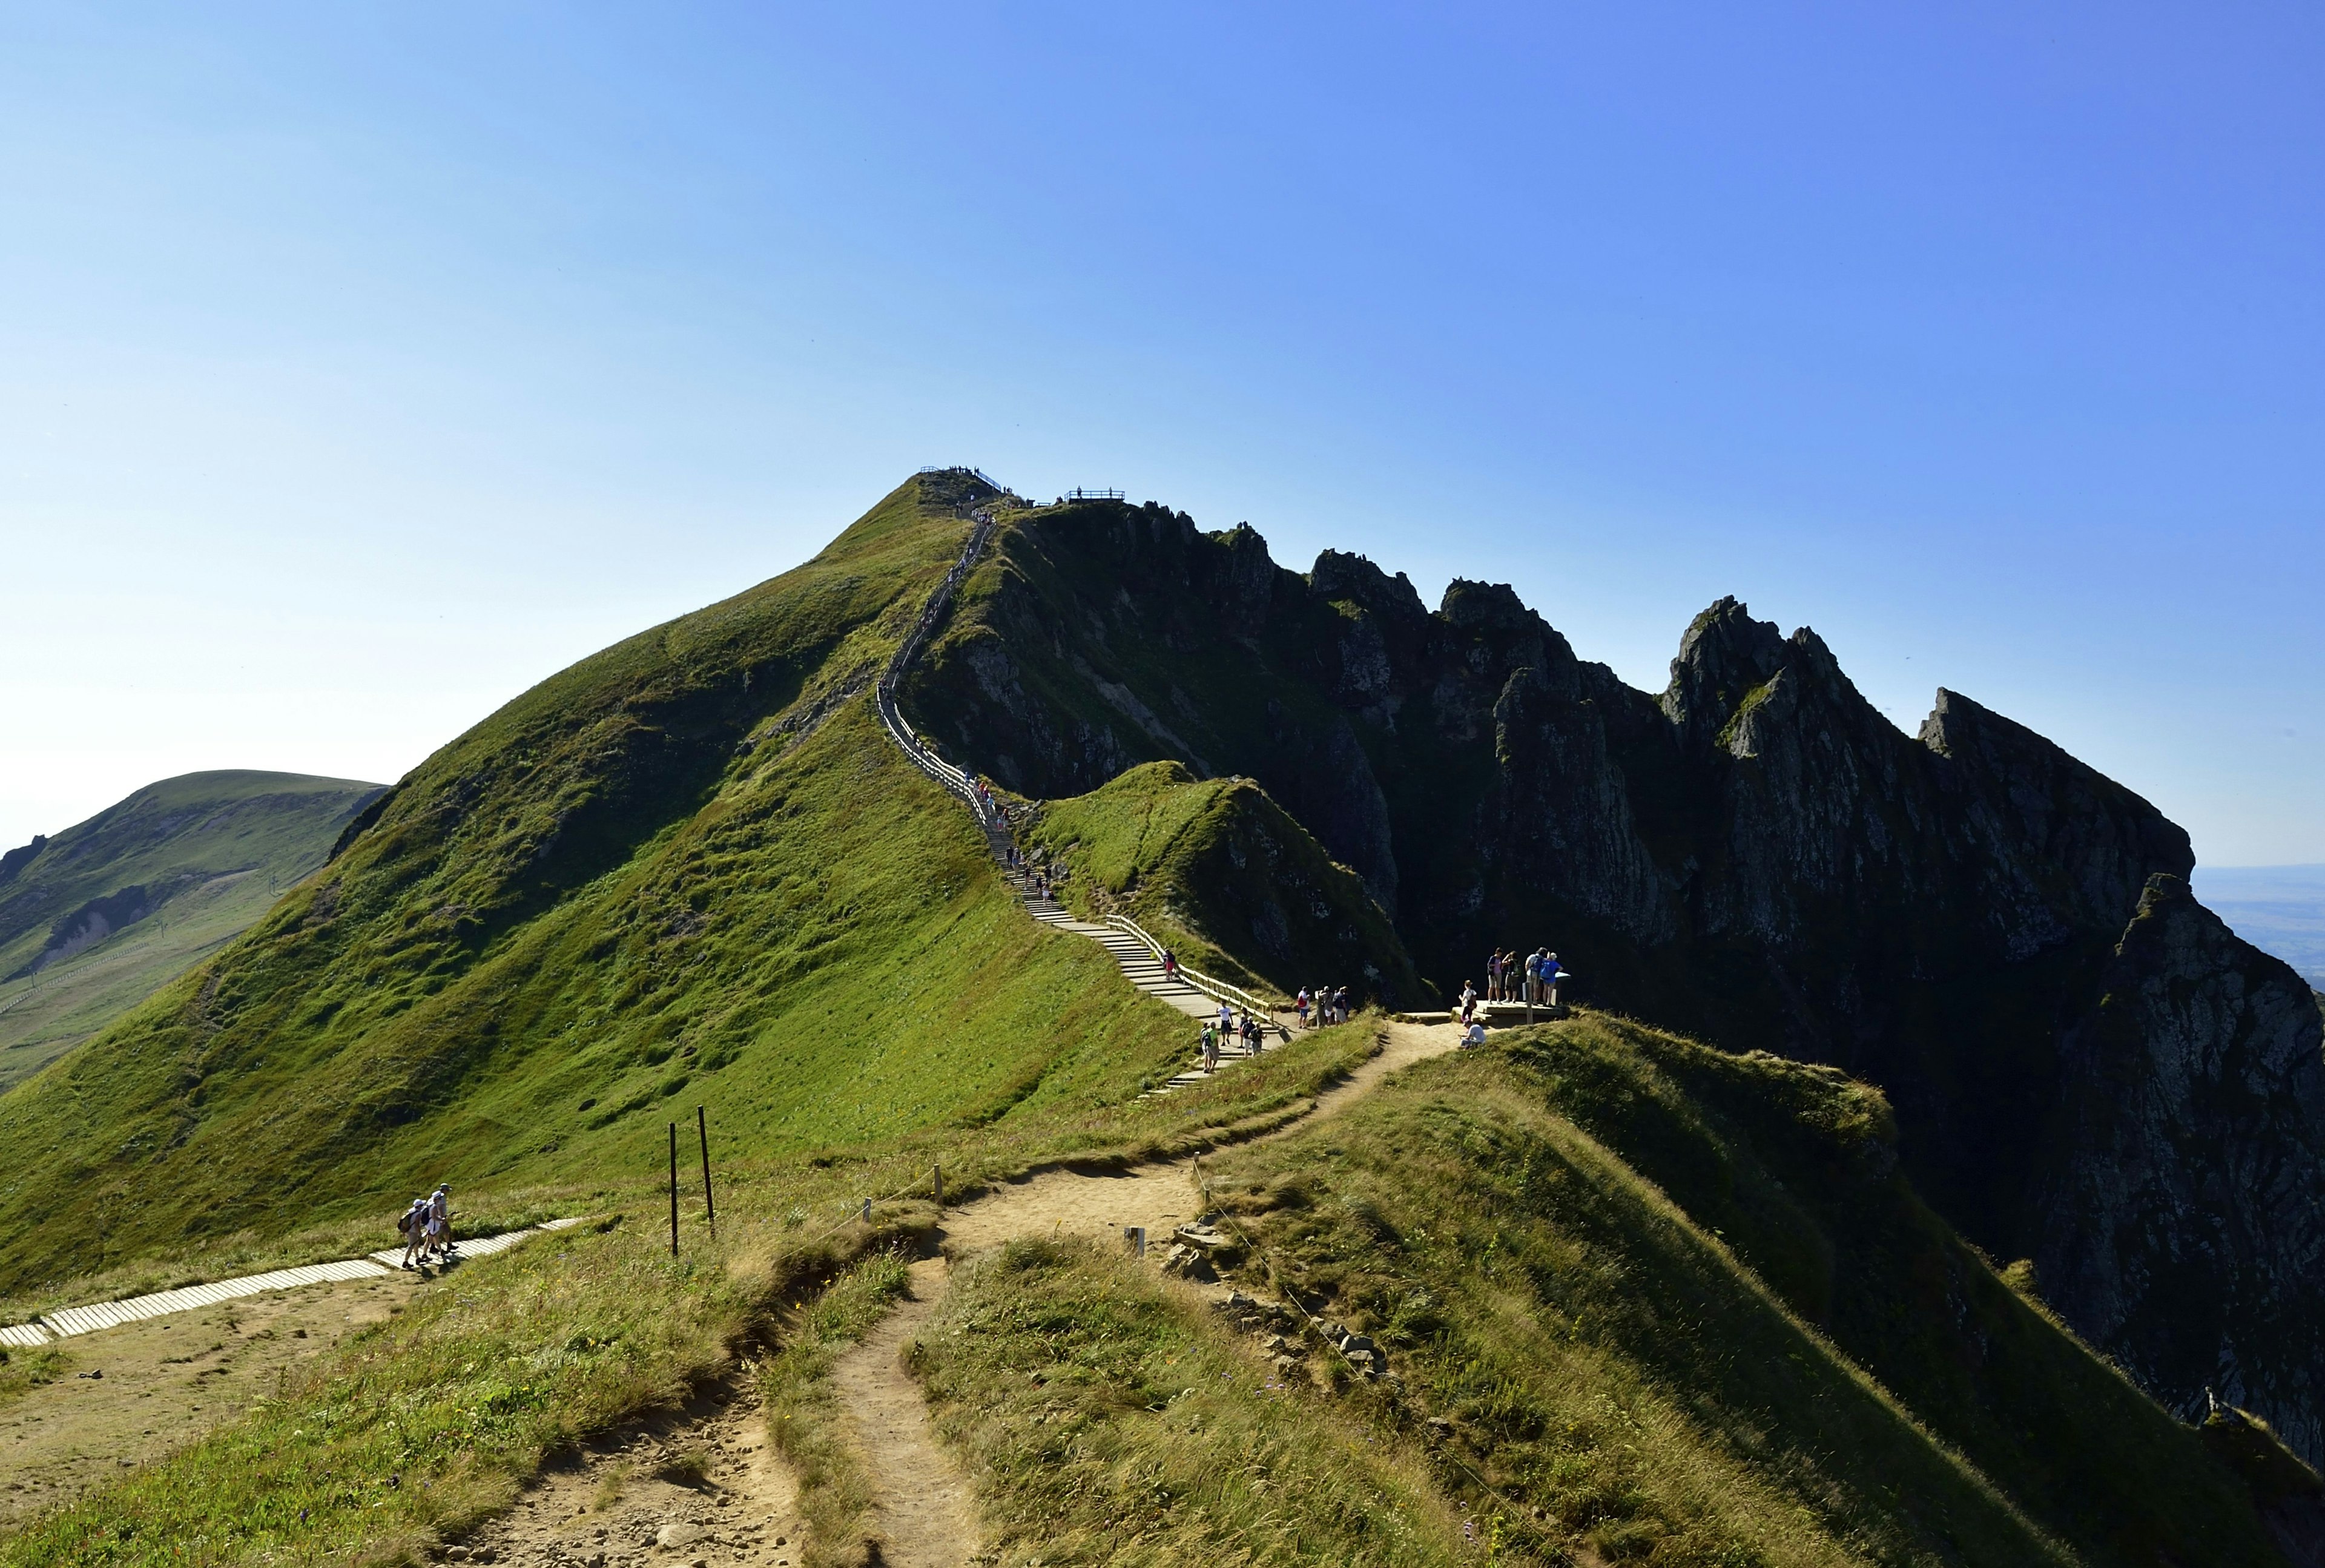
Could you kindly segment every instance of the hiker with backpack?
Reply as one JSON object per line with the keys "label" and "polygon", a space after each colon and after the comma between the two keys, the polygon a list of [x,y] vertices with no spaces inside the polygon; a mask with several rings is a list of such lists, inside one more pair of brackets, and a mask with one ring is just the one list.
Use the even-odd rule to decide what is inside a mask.
{"label": "hiker with backpack", "polygon": [[399,1267],[409,1269],[415,1267],[415,1257],[422,1257],[422,1248],[425,1241],[430,1206],[428,1197],[416,1197],[398,1218],[397,1229],[407,1243]]}

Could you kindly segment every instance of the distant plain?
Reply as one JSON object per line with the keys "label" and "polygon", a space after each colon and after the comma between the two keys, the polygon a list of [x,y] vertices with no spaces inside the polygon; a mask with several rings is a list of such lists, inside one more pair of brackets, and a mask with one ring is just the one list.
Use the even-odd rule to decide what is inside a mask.
{"label": "distant plain", "polygon": [[2288,963],[2314,987],[2325,989],[2325,863],[2270,867],[2198,867],[2191,882],[2197,897],[2248,942]]}

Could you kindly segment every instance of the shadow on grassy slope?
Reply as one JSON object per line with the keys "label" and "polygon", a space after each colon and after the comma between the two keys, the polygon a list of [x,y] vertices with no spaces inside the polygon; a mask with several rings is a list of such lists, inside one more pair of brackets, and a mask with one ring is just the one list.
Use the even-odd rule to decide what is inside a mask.
{"label": "shadow on grassy slope", "polygon": [[1731,1057],[1637,1027],[1587,1016],[1417,1067],[1325,1126],[1217,1160],[1214,1192],[1248,1225],[1305,1296],[1387,1345],[1418,1408],[1447,1415],[1478,1471],[1607,1557],[1677,1563],[1875,1562],[2266,1563],[2272,1556],[2243,1488],[2181,1426],[2008,1288],[1923,1208],[1897,1172],[1888,1109],[1876,1092],[1835,1073],[1761,1057]]}

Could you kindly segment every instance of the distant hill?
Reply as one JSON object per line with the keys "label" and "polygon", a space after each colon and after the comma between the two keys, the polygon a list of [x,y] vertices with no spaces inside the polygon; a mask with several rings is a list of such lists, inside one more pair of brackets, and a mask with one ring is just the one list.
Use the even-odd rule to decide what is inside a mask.
{"label": "distant hill", "polygon": [[322,863],[345,824],[384,788],[370,783],[259,771],[223,770],[186,775],[148,785],[83,823],[0,855],[0,1092],[23,1079],[252,924],[282,892]]}
{"label": "distant hill", "polygon": [[2325,864],[2265,867],[2199,867],[2191,880],[2199,896],[2246,942],[2292,965],[2311,985],[2325,991]]}

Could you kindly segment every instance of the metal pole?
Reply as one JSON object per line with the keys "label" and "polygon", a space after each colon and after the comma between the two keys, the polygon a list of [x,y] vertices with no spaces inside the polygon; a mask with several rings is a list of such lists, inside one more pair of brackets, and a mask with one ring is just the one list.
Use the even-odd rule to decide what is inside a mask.
{"label": "metal pole", "polygon": [[711,1237],[715,1241],[715,1204],[713,1201],[709,1159],[708,1153],[706,1113],[704,1108],[698,1106],[698,1130],[700,1142],[701,1164],[706,1202],[706,1216]]}
{"label": "metal pole", "polygon": [[679,1256],[679,1222],[678,1203],[676,1123],[669,1123],[669,1149],[671,1251],[674,1258]]}

